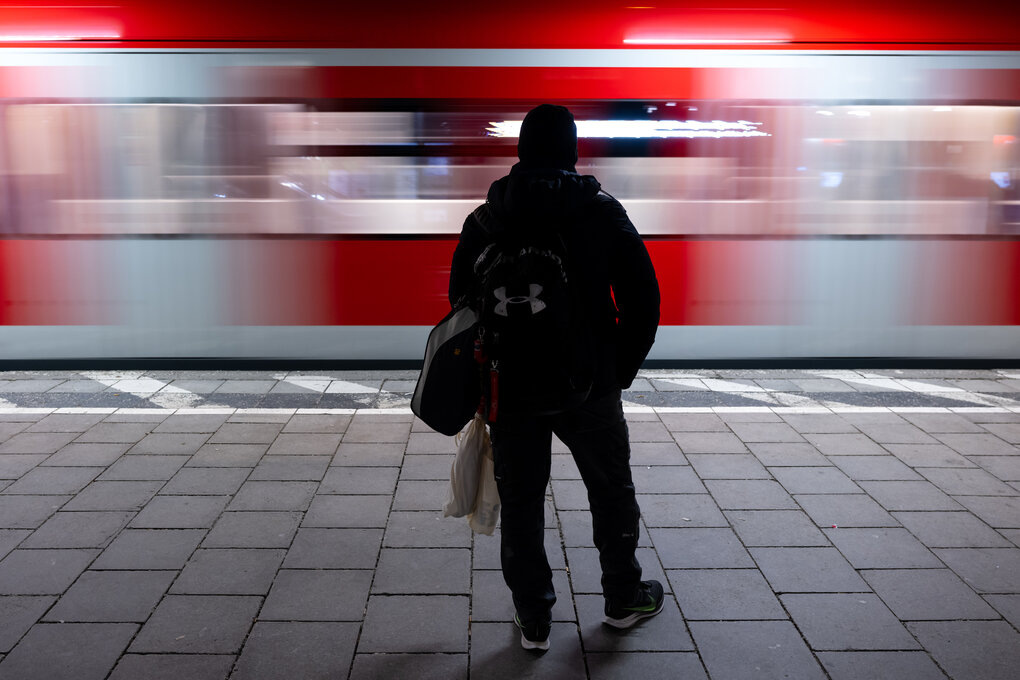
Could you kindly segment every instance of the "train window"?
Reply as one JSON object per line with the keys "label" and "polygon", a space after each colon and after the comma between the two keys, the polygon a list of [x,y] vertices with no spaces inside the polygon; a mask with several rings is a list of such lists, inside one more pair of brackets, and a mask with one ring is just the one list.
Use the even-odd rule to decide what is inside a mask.
{"label": "train window", "polygon": [[[513,103],[412,101],[172,102],[1,102],[0,107],[0,231],[10,234],[133,234],[308,233],[457,234],[465,214],[485,197],[488,186],[514,162],[515,139],[492,134],[506,123],[521,119],[526,108]],[[578,120],[598,133],[582,139],[578,172],[594,174],[622,202],[645,235],[844,235],[1017,233],[1020,174],[1020,107],[966,104],[835,104],[818,102],[748,103],[698,101],[670,102],[582,102],[572,105]]]}

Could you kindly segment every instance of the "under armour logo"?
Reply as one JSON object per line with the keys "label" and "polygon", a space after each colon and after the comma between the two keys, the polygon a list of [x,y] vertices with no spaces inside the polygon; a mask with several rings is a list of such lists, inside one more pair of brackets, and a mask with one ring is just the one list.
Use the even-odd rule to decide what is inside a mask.
{"label": "under armour logo", "polygon": [[506,292],[506,287],[501,287],[497,288],[493,291],[493,295],[499,300],[494,309],[496,315],[507,317],[509,314],[508,309],[508,305],[513,304],[518,304],[529,303],[532,314],[536,314],[546,308],[546,303],[538,298],[544,288],[541,285],[533,283],[529,285],[529,296],[517,296],[507,297]]}

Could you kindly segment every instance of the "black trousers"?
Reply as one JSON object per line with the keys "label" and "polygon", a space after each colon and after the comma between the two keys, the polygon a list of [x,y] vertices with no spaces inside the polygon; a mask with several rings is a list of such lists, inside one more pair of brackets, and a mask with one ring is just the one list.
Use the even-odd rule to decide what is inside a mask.
{"label": "black trousers", "polygon": [[490,425],[496,479],[501,501],[501,561],[504,578],[513,595],[514,603],[523,621],[547,618],[556,599],[544,543],[545,494],[551,471],[551,436],[554,432],[571,451],[587,490],[593,521],[593,537],[600,556],[603,592],[606,598],[628,599],[634,595],[640,581],[641,569],[635,557],[639,533],[639,511],[629,463],[630,455],[628,432],[618,389],[607,395],[590,400],[576,409],[552,416],[517,418],[501,414],[499,421]]}

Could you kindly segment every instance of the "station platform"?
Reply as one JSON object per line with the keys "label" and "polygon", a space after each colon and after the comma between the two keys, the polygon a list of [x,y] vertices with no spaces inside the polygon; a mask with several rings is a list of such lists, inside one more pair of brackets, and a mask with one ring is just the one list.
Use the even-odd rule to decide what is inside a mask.
{"label": "station platform", "polygon": [[522,651],[509,596],[499,569],[499,536],[472,535],[465,520],[441,517],[455,441],[428,429],[408,409],[415,371],[278,372],[66,371],[0,373],[0,680],[317,679],[611,678],[1013,680],[1020,664],[1020,370],[734,370],[645,370],[624,397],[643,524],[638,556],[647,577],[659,579],[669,593],[663,613],[623,633],[603,626],[598,564],[584,488],[570,455],[557,442],[546,510],[547,547],[558,595],[548,653]]}

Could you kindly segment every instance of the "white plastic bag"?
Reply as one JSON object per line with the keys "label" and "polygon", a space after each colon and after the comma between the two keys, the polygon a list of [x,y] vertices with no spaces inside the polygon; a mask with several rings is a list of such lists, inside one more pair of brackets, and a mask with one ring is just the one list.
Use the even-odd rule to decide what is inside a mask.
{"label": "white plastic bag", "polygon": [[472,513],[469,516],[469,525],[474,532],[491,536],[499,520],[501,505],[494,474],[494,462],[491,446],[487,436],[483,453],[479,474],[477,495]]}
{"label": "white plastic bag", "polygon": [[444,510],[444,517],[464,517],[472,512],[477,497],[479,477],[483,458],[483,451],[490,447],[488,435],[483,419],[476,414],[466,431],[455,436],[458,445],[456,457],[451,467],[450,485]]}
{"label": "white plastic bag", "polygon": [[474,531],[491,535],[499,518],[500,504],[494,476],[494,469],[491,445],[485,423],[481,416],[476,415],[464,433],[457,435],[458,450],[451,468],[450,486],[444,508],[444,517],[459,517],[468,516],[469,524]]}

